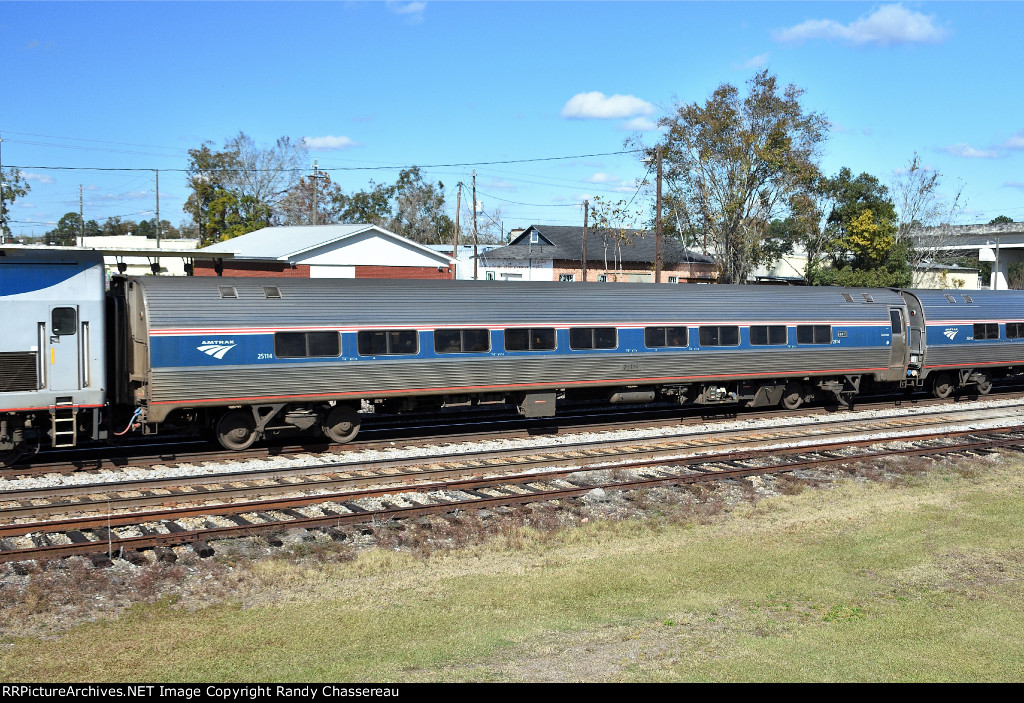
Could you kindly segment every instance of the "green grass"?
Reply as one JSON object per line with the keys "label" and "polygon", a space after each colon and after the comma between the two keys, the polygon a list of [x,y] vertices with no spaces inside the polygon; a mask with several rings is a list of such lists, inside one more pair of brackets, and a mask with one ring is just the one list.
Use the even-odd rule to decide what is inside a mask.
{"label": "green grass", "polygon": [[598,680],[629,681],[1024,681],[1022,581],[1024,574],[1024,504],[1020,466],[1006,464],[970,472],[947,469],[901,485],[844,482],[832,490],[809,490],[737,508],[704,524],[600,520],[552,533],[523,533],[424,559],[379,549],[346,563],[296,564],[283,558],[265,559],[234,576],[237,586],[227,600],[213,596],[210,603],[168,599],[50,635],[0,639],[1,680],[307,681]]}

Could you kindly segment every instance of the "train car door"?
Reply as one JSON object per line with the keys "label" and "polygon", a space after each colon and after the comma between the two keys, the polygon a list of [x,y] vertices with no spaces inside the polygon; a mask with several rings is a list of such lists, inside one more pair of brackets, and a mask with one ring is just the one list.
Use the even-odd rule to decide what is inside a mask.
{"label": "train car door", "polygon": [[55,306],[50,308],[50,318],[47,333],[46,356],[44,363],[46,370],[47,388],[52,391],[68,391],[79,390],[80,386],[79,372],[80,368],[79,317],[79,310],[77,306]]}
{"label": "train car door", "polygon": [[896,380],[905,378],[908,348],[904,311],[900,308],[893,307],[889,309],[891,322],[891,334],[890,379]]}

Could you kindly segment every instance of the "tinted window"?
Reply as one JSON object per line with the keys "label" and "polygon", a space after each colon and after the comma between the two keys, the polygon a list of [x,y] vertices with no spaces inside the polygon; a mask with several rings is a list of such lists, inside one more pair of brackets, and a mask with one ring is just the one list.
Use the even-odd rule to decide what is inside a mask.
{"label": "tinted window", "polygon": [[899,310],[890,310],[892,330],[892,334],[899,334],[903,333],[902,315]]}
{"label": "tinted window", "polygon": [[832,338],[831,327],[828,325],[799,325],[797,328],[797,340],[798,344],[831,344]]}
{"label": "tinted window", "polygon": [[436,353],[485,352],[490,349],[489,331],[477,329],[434,330],[434,347]]}
{"label": "tinted window", "polygon": [[699,329],[699,338],[701,346],[738,346],[739,342],[739,330],[738,326],[701,326]]}
{"label": "tinted window", "polygon": [[413,330],[380,330],[376,331],[360,331],[357,335],[357,345],[358,353],[362,356],[370,356],[394,354],[416,354],[418,350],[418,333]]}
{"label": "tinted window", "polygon": [[617,347],[617,328],[569,328],[570,348],[575,350],[580,349],[613,349]]}
{"label": "tinted window", "polygon": [[311,357],[336,357],[340,355],[339,334],[335,332],[309,332],[307,335],[307,355]]}
{"label": "tinted window", "polygon": [[974,339],[978,340],[989,339],[999,339],[999,329],[997,323],[978,323],[973,325],[974,331]]}
{"label": "tinted window", "polygon": [[684,347],[688,346],[688,329],[685,327],[649,327],[645,329],[645,346],[649,348],[672,347]]}
{"label": "tinted window", "polygon": [[788,340],[786,326],[774,325],[772,326],[750,326],[750,341],[751,345],[785,345]]}
{"label": "tinted window", "polygon": [[1013,323],[1007,323],[1006,328],[1007,338],[1012,339],[1017,339],[1024,338],[1024,323],[1017,322]]}
{"label": "tinted window", "polygon": [[77,327],[77,313],[75,308],[69,307],[53,308],[51,323],[52,334],[58,336],[75,335]]}
{"label": "tinted window", "polygon": [[555,330],[551,328],[521,328],[519,329],[508,329],[504,330],[505,340],[505,350],[510,351],[521,351],[554,350],[556,346]]}
{"label": "tinted window", "polygon": [[275,333],[274,341],[275,345],[275,355],[279,358],[301,358],[307,356],[306,349],[306,333]]}

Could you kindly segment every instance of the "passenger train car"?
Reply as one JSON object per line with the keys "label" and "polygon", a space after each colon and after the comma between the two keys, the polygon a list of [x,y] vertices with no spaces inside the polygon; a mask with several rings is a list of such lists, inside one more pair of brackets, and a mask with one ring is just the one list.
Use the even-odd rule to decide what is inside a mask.
{"label": "passenger train car", "polygon": [[796,407],[818,396],[845,404],[869,386],[892,389],[926,386],[941,397],[965,388],[987,394],[994,377],[1016,372],[1024,357],[1024,293],[704,285],[594,284],[308,279],[114,277],[105,293],[101,261],[95,256],[71,262],[63,253],[0,255],[0,303],[8,332],[0,341],[0,451],[14,456],[41,445],[72,446],[82,437],[101,439],[133,430],[145,432],[213,430],[222,445],[237,450],[281,430],[310,430],[340,442],[353,439],[368,404],[389,411],[427,410],[458,403],[509,403],[527,417],[553,416],[559,399],[596,398],[611,402],[664,402]]}

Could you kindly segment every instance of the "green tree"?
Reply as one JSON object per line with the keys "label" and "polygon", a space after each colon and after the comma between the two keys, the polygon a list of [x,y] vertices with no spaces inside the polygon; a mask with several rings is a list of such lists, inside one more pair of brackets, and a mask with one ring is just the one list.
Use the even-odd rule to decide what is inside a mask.
{"label": "green tree", "polygon": [[[776,78],[763,70],[748,81],[748,94],[742,99],[737,88],[727,83],[718,87],[703,106],[696,103],[678,106],[674,115],[663,117],[658,123],[668,130],[661,142],[664,180],[667,185],[666,213],[679,232],[702,239],[700,248],[716,258],[722,283],[744,283],[753,268],[764,262],[779,249],[765,245],[772,220],[790,216],[813,199],[805,197],[819,175],[818,150],[826,135],[828,122],[822,114],[804,111],[799,101],[803,91],[790,84],[781,93]],[[655,158],[656,147],[644,149],[647,159]]]}
{"label": "green tree", "polygon": [[82,234],[83,229],[81,216],[76,212],[68,212],[59,219],[55,228],[45,233],[44,238],[47,243],[65,246],[71,246],[76,244],[78,239]]}
{"label": "green tree", "polygon": [[850,169],[844,167],[836,177],[822,181],[818,188],[831,204],[823,228],[815,240],[815,255],[808,258],[806,278],[811,285],[887,286],[908,286],[911,282],[909,238],[898,239],[898,217],[887,187],[865,172],[854,178]]}
{"label": "green tree", "polygon": [[24,197],[31,189],[29,184],[24,178],[22,173],[19,169],[13,167],[6,169],[0,168],[0,181],[2,181],[2,199],[0,199],[0,230],[5,237],[11,234],[9,227],[9,207],[16,199]]}
{"label": "green tree", "polygon": [[1000,215],[992,219],[988,224],[992,225],[1005,224],[1011,224],[1014,222],[1012,218],[1004,215]]}

